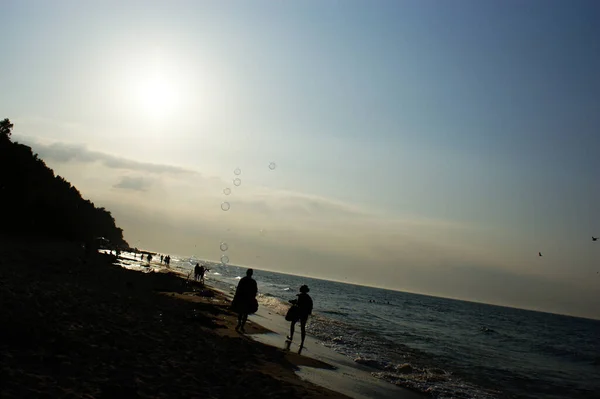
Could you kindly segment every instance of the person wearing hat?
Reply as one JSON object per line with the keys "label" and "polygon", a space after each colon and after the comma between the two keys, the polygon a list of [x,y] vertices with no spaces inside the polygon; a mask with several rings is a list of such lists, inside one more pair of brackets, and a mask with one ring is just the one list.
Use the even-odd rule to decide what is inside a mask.
{"label": "person wearing hat", "polygon": [[309,289],[307,285],[302,285],[299,290],[301,293],[297,294],[298,299],[290,300],[289,302],[298,307],[297,312],[296,318],[292,319],[290,329],[290,335],[286,338],[291,341],[293,340],[294,331],[296,322],[300,320],[301,326],[301,338],[300,351],[303,347],[306,333],[305,332],[306,323],[309,315],[312,314],[313,307],[313,303],[312,298],[308,295]]}

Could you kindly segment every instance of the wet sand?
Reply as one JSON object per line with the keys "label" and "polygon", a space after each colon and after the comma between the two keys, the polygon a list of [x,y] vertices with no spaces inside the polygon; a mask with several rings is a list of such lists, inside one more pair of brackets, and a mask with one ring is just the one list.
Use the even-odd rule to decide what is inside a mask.
{"label": "wet sand", "polygon": [[[200,286],[186,283],[184,279],[172,273],[142,273],[111,265],[113,257],[99,254],[92,260],[82,260],[82,249],[73,244],[45,241],[27,242],[0,236],[0,374],[2,398],[284,398],[347,398],[341,394],[300,379],[295,372],[299,366],[325,370],[332,367],[319,360],[299,356],[253,340],[234,331],[236,317],[228,311],[229,300],[217,292],[213,297],[199,296]],[[249,334],[268,331],[250,320],[246,329]]]}

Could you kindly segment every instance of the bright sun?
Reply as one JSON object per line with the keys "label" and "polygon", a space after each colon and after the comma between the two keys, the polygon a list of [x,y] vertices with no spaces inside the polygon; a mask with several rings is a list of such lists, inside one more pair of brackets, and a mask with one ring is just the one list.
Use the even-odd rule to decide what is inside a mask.
{"label": "bright sun", "polygon": [[180,120],[189,114],[192,105],[196,101],[193,88],[196,83],[196,69],[191,73],[189,60],[179,57],[175,54],[163,51],[159,48],[152,50],[141,48],[135,54],[123,56],[122,61],[115,70],[116,81],[120,82],[117,89],[120,95],[114,100],[122,106],[122,110],[134,124],[145,123],[158,126],[157,121],[162,126],[163,122],[169,123],[176,119]]}
{"label": "bright sun", "polygon": [[142,113],[146,117],[157,118],[168,117],[175,111],[178,105],[178,95],[176,87],[173,81],[171,81],[167,75],[158,71],[141,76],[137,79],[133,88],[134,101]]}

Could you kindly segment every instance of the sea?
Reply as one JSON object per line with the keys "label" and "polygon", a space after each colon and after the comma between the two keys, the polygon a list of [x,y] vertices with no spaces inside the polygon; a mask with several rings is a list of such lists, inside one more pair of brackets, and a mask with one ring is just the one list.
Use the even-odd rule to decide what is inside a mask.
{"label": "sea", "polygon": [[[307,332],[325,346],[371,368],[373,376],[399,386],[427,394],[434,398],[524,398],[559,399],[600,398],[600,321],[587,319],[395,291],[266,271],[255,269],[254,277],[258,283],[260,304],[283,316],[289,307],[288,300],[294,299],[301,284],[308,284],[314,303],[314,313],[307,326]],[[198,261],[208,265],[207,284],[231,294],[247,269],[241,267],[208,262],[192,258],[172,258],[171,267],[187,276]]]}

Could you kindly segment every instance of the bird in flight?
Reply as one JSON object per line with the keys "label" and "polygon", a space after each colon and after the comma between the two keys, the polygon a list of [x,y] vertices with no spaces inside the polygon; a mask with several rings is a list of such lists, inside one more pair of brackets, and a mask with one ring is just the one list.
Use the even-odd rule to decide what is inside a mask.
{"label": "bird in flight", "polygon": [[541,252],[538,252],[539,257],[543,257],[542,256]]}
{"label": "bird in flight", "polygon": [[592,241],[597,241],[598,239],[598,237],[596,237],[592,236]]}

